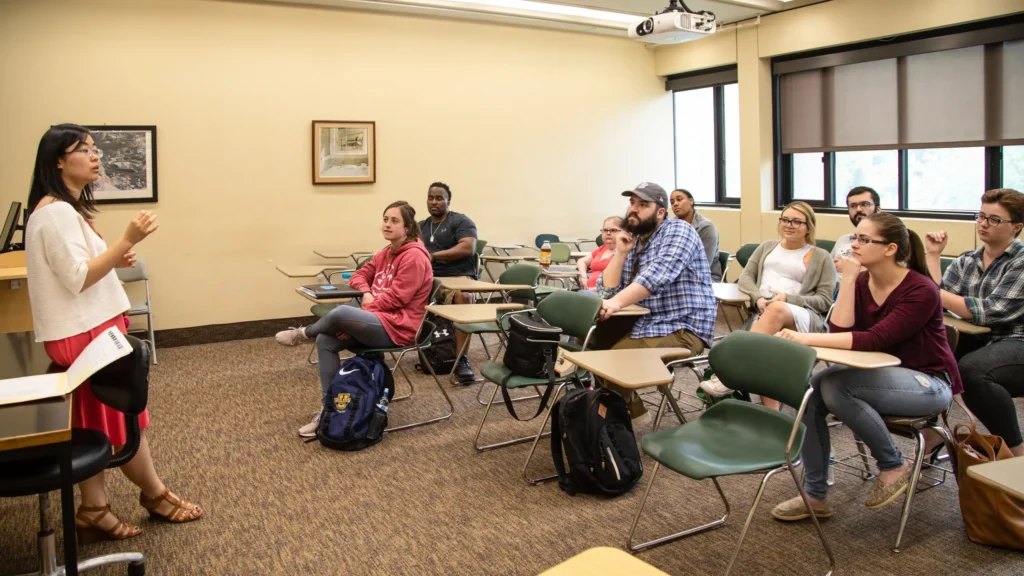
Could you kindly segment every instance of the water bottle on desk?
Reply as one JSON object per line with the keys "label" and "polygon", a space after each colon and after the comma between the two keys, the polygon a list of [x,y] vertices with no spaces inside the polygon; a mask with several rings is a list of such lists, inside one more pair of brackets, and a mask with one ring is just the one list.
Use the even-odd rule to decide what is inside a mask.
{"label": "water bottle on desk", "polygon": [[551,262],[551,247],[550,242],[546,241],[542,244],[539,255],[539,263],[542,267],[546,269],[550,266]]}

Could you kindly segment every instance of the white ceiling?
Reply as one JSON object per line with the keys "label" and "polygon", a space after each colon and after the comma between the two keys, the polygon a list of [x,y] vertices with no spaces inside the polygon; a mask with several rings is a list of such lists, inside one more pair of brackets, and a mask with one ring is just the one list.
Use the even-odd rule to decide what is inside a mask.
{"label": "white ceiling", "polygon": [[[381,12],[387,12],[544,28],[618,36],[626,36],[625,26],[620,24],[613,27],[608,24],[573,16],[541,16],[512,9],[493,9],[483,10],[461,7],[458,0],[422,0],[423,5],[415,5],[419,0],[237,0],[260,2],[317,5],[336,8]],[[744,20],[782,10],[792,9],[828,0],[685,0],[686,6],[693,11],[707,10],[715,14],[720,25]],[[668,6],[670,0],[533,0],[550,4],[558,4],[644,16],[652,15]]]}

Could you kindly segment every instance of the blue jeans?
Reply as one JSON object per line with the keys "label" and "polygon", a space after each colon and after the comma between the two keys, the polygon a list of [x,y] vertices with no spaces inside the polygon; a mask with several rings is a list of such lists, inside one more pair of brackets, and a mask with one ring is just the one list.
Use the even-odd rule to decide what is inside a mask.
{"label": "blue jeans", "polygon": [[920,417],[941,413],[952,401],[951,390],[946,380],[903,367],[894,367],[875,369],[860,369],[843,366],[833,366],[814,375],[810,381],[814,391],[810,397],[803,421],[807,430],[801,454],[805,469],[804,488],[811,497],[824,500],[829,488],[827,482],[830,448],[830,439],[826,416],[831,412],[866,444],[881,471],[893,470],[903,465],[904,459],[880,416]]}
{"label": "blue jeans", "polygon": [[[314,323],[305,328],[306,337],[315,338],[318,355],[318,365],[321,384],[322,400],[328,396],[331,382],[340,369],[341,363],[339,353],[353,345],[361,345],[373,348],[388,348],[396,346],[388,336],[377,316],[371,312],[361,310],[354,301],[348,304],[336,307]],[[337,334],[347,334],[349,339],[338,339]]]}

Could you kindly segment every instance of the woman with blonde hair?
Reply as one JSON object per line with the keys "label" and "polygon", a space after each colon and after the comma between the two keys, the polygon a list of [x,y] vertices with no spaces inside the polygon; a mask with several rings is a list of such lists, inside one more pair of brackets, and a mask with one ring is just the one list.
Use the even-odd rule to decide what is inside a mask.
{"label": "woman with blonde hair", "polygon": [[[778,229],[780,240],[765,241],[753,252],[739,279],[739,290],[750,299],[750,316],[744,328],[753,332],[772,334],[787,329],[803,333],[826,332],[825,317],[832,302],[836,279],[836,269],[830,253],[815,245],[816,218],[812,208],[807,203],[798,201],[785,206],[780,215]],[[714,396],[723,396],[733,392],[715,378],[701,383],[701,389]],[[777,409],[780,405],[777,401],[765,398],[764,405]]]}

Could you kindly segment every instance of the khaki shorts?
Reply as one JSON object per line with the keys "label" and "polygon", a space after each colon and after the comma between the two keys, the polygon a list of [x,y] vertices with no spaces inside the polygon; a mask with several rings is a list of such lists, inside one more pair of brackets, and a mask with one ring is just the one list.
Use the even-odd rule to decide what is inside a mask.
{"label": "khaki shorts", "polygon": [[[458,291],[448,289],[444,287],[440,287],[438,290],[436,300],[438,304],[452,304],[455,295],[459,293]],[[466,276],[456,276],[452,277],[444,277],[447,278],[473,279],[472,277]],[[472,294],[467,294],[471,301],[472,299]]]}

